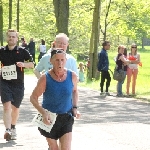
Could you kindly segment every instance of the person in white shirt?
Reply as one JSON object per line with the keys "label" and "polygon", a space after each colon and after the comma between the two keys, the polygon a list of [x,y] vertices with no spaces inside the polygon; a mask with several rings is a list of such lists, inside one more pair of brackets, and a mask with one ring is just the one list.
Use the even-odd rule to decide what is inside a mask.
{"label": "person in white shirt", "polygon": [[[45,54],[40,60],[34,70],[34,73],[38,79],[39,79],[42,73],[43,72],[47,71],[53,67],[51,63],[50,62],[51,53],[47,53],[49,54]],[[55,49],[59,48],[64,50],[66,53],[67,48],[69,44],[68,41],[69,43],[69,39],[66,34],[62,33],[58,33],[60,34],[56,35],[55,39],[54,43],[55,41]],[[77,69],[76,59],[72,56],[68,54],[66,54],[67,61],[65,66],[66,68],[71,70],[75,72],[78,76]]]}
{"label": "person in white shirt", "polygon": [[40,53],[38,57],[38,62],[39,62],[43,55],[46,54],[46,47],[45,42],[42,38],[41,42],[41,46],[40,44],[39,48]]}

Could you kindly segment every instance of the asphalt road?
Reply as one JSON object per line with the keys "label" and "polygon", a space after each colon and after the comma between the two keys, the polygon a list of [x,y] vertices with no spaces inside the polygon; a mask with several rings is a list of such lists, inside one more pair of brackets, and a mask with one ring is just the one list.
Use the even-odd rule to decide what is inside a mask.
{"label": "asphalt road", "polygon": [[[150,103],[143,102],[139,100],[128,98],[118,98],[114,96],[100,97],[99,92],[85,88],[79,88],[79,109],[82,115],[80,120],[75,120],[73,131],[72,150],[150,150]],[[29,100],[30,95],[37,81],[34,76],[25,76],[25,94],[24,99],[22,103],[20,113],[20,117],[18,121],[17,128],[18,140],[6,142],[3,138],[3,135],[5,130],[2,119],[2,104],[0,104],[0,149],[5,150],[47,150],[47,144],[45,138],[38,133],[37,127],[33,126],[31,122],[36,112]]]}

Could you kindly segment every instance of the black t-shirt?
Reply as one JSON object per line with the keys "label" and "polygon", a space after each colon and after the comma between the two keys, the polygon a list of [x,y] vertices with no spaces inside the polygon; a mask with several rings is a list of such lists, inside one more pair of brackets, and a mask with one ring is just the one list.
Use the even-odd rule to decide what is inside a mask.
{"label": "black t-shirt", "polygon": [[121,59],[118,58],[124,54],[118,54],[117,58],[116,63],[118,66],[117,70],[124,69],[122,70],[127,71],[127,65],[124,66],[124,64],[121,60]]}
{"label": "black t-shirt", "polygon": [[17,79],[13,79],[9,80],[3,79],[3,77],[0,79],[6,82],[12,82],[17,84],[18,83],[23,83],[24,81],[24,68],[19,67],[15,64],[17,64],[17,62],[21,62],[28,61],[32,62],[33,61],[31,55],[30,57],[30,53],[26,50],[25,49],[25,48],[18,46],[14,46],[16,47],[12,50],[9,50],[8,46],[4,47],[0,47],[0,56],[1,66],[5,66],[16,65],[16,69],[17,73]]}

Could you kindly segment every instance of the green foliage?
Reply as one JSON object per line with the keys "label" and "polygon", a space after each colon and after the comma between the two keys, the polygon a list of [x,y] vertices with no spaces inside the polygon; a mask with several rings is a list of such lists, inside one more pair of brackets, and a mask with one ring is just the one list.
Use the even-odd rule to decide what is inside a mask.
{"label": "green foliage", "polygon": [[[111,40],[113,45],[117,46],[120,42],[125,44],[129,41],[126,38],[133,39],[128,42],[136,41],[141,44],[141,37],[149,37],[150,27],[149,29],[150,21],[150,0],[144,0],[141,1],[137,0],[114,0],[111,2],[110,11],[107,20],[108,25],[107,26],[107,39]],[[53,0],[35,1],[37,0],[20,0],[20,37],[24,36],[27,42],[29,41],[30,37],[33,37],[38,44],[41,38],[45,39],[48,44],[53,40],[56,34],[56,21],[54,13]],[[69,1],[70,8],[69,6],[70,11],[69,18],[69,29],[70,43],[69,48],[72,53],[86,53],[86,56],[89,52],[90,42],[92,20],[94,8],[94,1],[88,0],[79,0],[81,1],[74,0]],[[106,12],[109,0],[102,0],[101,10],[100,25],[104,31],[104,27]],[[7,0],[2,0],[3,4],[4,18],[3,23],[4,21],[4,34],[8,27],[8,15],[9,11],[8,7],[9,5]],[[13,4],[12,17],[12,28],[16,28],[16,13],[17,1],[13,1],[12,6]],[[100,34],[100,40],[104,37]],[[119,35],[119,40],[117,39]]]}
{"label": "green foliage", "polygon": [[[52,2],[52,0],[42,1],[38,2],[40,1],[31,0],[33,1],[25,0],[21,0],[20,3],[20,29],[19,33],[20,37],[24,36],[27,42],[28,40],[29,42],[30,37],[33,37],[37,42],[41,40],[39,39],[44,39],[48,43],[53,40],[56,32],[55,21],[54,10]],[[4,33],[8,28],[8,4],[6,0],[4,0],[4,6],[3,4],[4,10]],[[13,1],[13,5],[12,24],[12,28],[15,28],[16,30],[16,1]]]}
{"label": "green foliage", "polygon": [[69,24],[70,42],[70,47],[71,52],[76,53],[83,53],[87,55],[89,51],[90,38],[91,32],[92,21],[93,13],[94,4],[93,1],[88,1],[82,0],[80,1],[76,1],[72,3],[71,1],[70,6],[70,13]]}
{"label": "green foliage", "polygon": [[[150,16],[145,14],[150,14],[150,8],[147,7],[150,5],[150,1],[146,0],[141,1],[133,0],[135,1],[127,0],[115,0],[113,1],[112,1],[110,10],[107,21],[108,22],[107,29],[108,34],[107,35],[107,39],[109,39],[112,41],[116,40],[115,39],[115,34],[116,36],[119,35],[120,37],[121,42],[122,41],[127,43],[127,40],[124,41],[124,40],[121,36],[124,37],[125,36],[139,43],[141,43],[141,39],[144,37],[148,37],[149,35],[150,30],[149,27]],[[102,10],[101,21],[102,31],[104,28],[104,21],[106,12],[107,4],[108,6],[108,1],[106,1],[102,3]],[[118,42],[119,41],[116,41],[116,45]]]}

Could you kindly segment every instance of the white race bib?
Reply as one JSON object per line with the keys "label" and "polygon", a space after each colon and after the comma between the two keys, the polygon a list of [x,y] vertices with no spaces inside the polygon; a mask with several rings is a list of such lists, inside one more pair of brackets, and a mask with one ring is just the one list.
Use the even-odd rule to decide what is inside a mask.
{"label": "white race bib", "polygon": [[46,113],[47,111],[50,116],[51,120],[51,124],[50,125],[46,125],[43,121],[42,114],[38,113],[36,114],[32,121],[33,124],[39,127],[47,132],[50,132],[52,128],[55,123],[57,115],[55,114],[57,113],[53,113],[47,110],[46,109]]}
{"label": "white race bib", "polygon": [[17,79],[17,76],[16,65],[12,65],[8,66],[3,66],[2,69],[2,75],[3,79],[9,80],[16,79]]}

